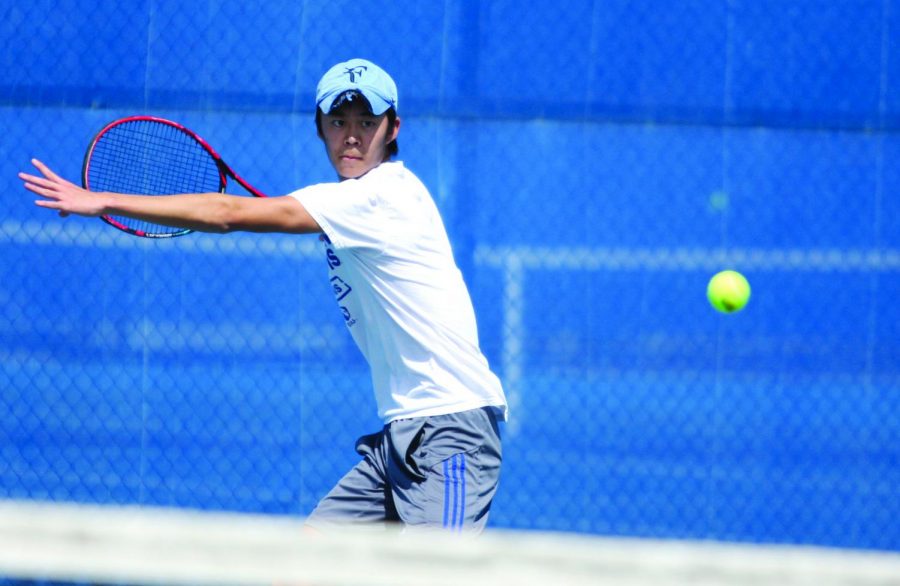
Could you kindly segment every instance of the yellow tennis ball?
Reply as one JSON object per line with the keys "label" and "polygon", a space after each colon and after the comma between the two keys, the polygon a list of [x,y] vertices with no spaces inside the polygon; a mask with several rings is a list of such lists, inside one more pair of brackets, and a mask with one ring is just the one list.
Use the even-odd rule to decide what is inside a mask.
{"label": "yellow tennis ball", "polygon": [[707,296],[714,309],[724,313],[731,313],[741,310],[747,303],[751,294],[751,288],[746,278],[739,272],[732,270],[725,270],[716,274],[710,279],[707,289]]}

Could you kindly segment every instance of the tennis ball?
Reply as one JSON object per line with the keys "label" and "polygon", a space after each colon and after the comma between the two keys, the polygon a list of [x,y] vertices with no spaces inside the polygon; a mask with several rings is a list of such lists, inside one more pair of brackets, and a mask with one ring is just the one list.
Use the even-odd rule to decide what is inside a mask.
{"label": "tennis ball", "polygon": [[716,274],[710,279],[707,289],[707,296],[714,309],[724,313],[731,313],[741,310],[747,303],[751,294],[751,288],[746,278],[739,272],[732,270],[725,270]]}

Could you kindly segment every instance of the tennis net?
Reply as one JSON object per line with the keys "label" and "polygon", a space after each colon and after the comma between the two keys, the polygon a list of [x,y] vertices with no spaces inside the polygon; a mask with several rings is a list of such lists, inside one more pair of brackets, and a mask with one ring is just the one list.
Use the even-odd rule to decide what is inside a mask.
{"label": "tennis net", "polygon": [[294,518],[139,507],[118,507],[0,501],[0,573],[7,581],[152,585],[258,585],[324,586],[369,585],[553,585],[572,586],[604,584],[635,585],[863,585],[900,584],[900,556],[891,553],[677,541],[608,538],[531,532],[490,531],[476,539],[432,533],[405,534],[389,531],[346,531],[331,535],[310,535],[302,530],[302,519]]}

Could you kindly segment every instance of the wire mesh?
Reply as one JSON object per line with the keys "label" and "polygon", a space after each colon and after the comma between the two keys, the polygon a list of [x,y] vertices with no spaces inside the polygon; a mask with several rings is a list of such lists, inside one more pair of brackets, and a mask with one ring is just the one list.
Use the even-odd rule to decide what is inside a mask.
{"label": "wire mesh", "polygon": [[[897,11],[880,0],[689,0],[662,7],[655,0],[567,1],[522,6],[508,2],[291,2],[45,1],[0,4],[0,183],[4,213],[0,223],[0,497],[303,515],[355,461],[355,437],[379,428],[366,366],[342,324],[313,237],[193,234],[173,242],[143,242],[89,219],[54,217],[34,208],[14,176],[35,156],[75,181],[88,140],[104,125],[121,116],[146,113],[174,120],[201,134],[246,180],[273,195],[334,178],[313,123],[314,84],[332,63],[360,55],[381,64],[400,86],[401,157],[435,194],[475,304],[482,346],[511,398],[511,420],[504,430],[504,471],[490,522],[495,527],[632,536],[900,549],[900,466],[900,304],[900,214],[897,119]],[[744,272],[754,290],[744,311],[726,316],[711,310],[704,295],[708,277],[726,267]]]}

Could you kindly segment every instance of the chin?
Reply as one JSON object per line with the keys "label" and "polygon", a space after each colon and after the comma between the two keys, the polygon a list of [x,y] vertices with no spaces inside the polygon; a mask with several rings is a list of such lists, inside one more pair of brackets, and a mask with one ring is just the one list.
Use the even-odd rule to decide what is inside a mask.
{"label": "chin", "polygon": [[369,167],[358,165],[354,165],[346,166],[342,165],[337,167],[338,173],[341,177],[348,179],[361,177],[375,167],[377,165],[369,166]]}
{"label": "chin", "polygon": [[354,179],[363,176],[364,172],[344,170],[339,170],[338,172],[339,176],[343,179]]}

